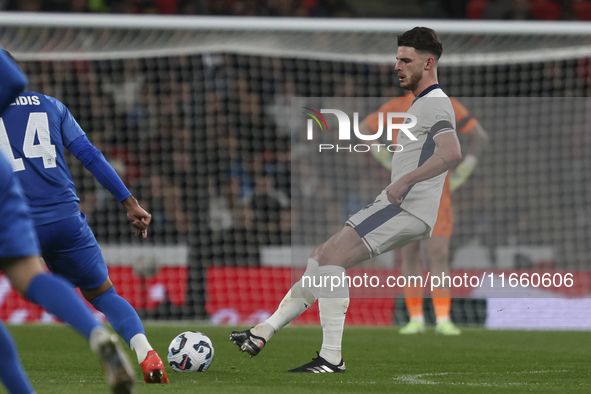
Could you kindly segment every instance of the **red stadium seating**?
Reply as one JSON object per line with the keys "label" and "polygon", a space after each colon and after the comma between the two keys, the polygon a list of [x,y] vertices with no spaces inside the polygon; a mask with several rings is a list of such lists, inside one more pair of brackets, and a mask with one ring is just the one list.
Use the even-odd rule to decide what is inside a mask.
{"label": "red stadium seating", "polygon": [[560,17],[560,8],[559,4],[553,1],[547,0],[537,0],[531,2],[531,10],[535,18],[539,20],[558,20]]}
{"label": "red stadium seating", "polygon": [[481,19],[484,11],[488,3],[488,0],[472,0],[468,2],[467,11],[467,17],[470,19]]}
{"label": "red stadium seating", "polygon": [[158,9],[158,10],[160,14],[176,14],[177,12],[177,6],[178,0],[158,0],[156,1]]}
{"label": "red stadium seating", "polygon": [[573,3],[573,8],[579,20],[591,20],[591,1],[580,1],[582,2],[577,2]]}

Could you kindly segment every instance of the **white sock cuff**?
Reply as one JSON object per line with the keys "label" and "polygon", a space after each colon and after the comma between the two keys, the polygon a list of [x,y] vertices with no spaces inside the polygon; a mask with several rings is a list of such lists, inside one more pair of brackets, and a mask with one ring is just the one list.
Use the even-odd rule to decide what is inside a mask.
{"label": "white sock cuff", "polygon": [[308,258],[307,265],[305,272],[305,274],[317,274],[319,269],[319,262],[312,258]]}
{"label": "white sock cuff", "polygon": [[319,298],[325,297],[326,298],[349,298],[349,284],[346,275],[346,270],[342,267],[334,265],[328,265],[319,267],[319,276],[322,282]]}
{"label": "white sock cuff", "polygon": [[97,353],[101,345],[106,342],[110,340],[112,334],[108,330],[102,326],[98,326],[93,328],[90,334],[89,339],[89,343],[91,348],[93,352]]}
{"label": "white sock cuff", "polygon": [[345,268],[340,266],[334,265],[327,265],[319,267],[319,273],[323,275],[329,275],[334,274],[339,275],[346,272]]}
{"label": "white sock cuff", "polygon": [[300,281],[302,289],[301,292],[301,297],[307,299],[307,302],[311,304],[319,297],[320,287],[318,286],[319,264],[315,259],[309,257],[307,267]]}

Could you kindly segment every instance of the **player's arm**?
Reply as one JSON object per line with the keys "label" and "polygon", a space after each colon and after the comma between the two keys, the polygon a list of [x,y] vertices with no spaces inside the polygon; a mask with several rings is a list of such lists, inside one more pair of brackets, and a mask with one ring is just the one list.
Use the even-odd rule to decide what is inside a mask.
{"label": "player's arm", "polygon": [[65,105],[58,100],[49,96],[44,96],[54,105],[61,118],[61,130],[64,146],[74,154],[93,175],[101,185],[111,192],[118,202],[122,203],[127,210],[127,216],[135,230],[136,235],[141,235],[145,238],[147,235],[147,228],[151,219],[151,215],[139,206],[138,202],[131,194],[111,165],[107,162],[102,153],[90,142],[81,128]]}
{"label": "player's arm", "polygon": [[7,53],[0,47],[0,114],[2,114],[10,105],[14,100],[25,88],[28,82],[27,78],[24,74]]}
{"label": "player's arm", "polygon": [[466,181],[472,173],[478,161],[479,155],[488,142],[489,137],[483,127],[477,122],[466,134],[470,137],[470,142],[468,150],[464,158],[457,167],[450,172],[449,189],[452,193]]}
{"label": "player's arm", "polygon": [[[374,144],[380,144],[379,140],[375,139],[374,140],[364,141],[363,142],[371,147],[370,151],[373,157],[383,166],[387,169],[391,171],[392,163],[392,153],[389,152],[385,146],[379,146],[379,150],[377,146],[372,146]],[[359,124],[359,133],[366,135],[374,135],[376,132],[376,130],[372,130],[371,126],[366,122],[368,121],[364,120]]]}
{"label": "player's arm", "polygon": [[106,188],[127,210],[127,216],[135,230],[136,235],[142,234],[144,238],[147,236],[147,228],[151,220],[151,215],[143,209],[132,195],[111,165],[107,161],[103,155],[88,139],[85,135],[81,135],[67,147],[74,155],[92,174],[102,186]]}
{"label": "player's arm", "polygon": [[434,177],[448,170],[460,161],[462,157],[461,152],[460,145],[455,132],[452,128],[450,131],[444,132],[434,136],[434,142],[438,148],[432,156],[425,161],[422,165],[399,180],[386,188],[388,199],[392,204],[401,204],[403,200],[403,196],[410,187],[417,183]]}

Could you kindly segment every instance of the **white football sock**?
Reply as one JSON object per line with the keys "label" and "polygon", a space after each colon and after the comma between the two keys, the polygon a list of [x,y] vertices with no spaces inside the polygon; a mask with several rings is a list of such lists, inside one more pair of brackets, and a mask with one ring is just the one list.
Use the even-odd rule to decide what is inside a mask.
{"label": "white football sock", "polygon": [[424,315],[421,315],[414,317],[410,319],[413,322],[419,322],[419,323],[424,325],[425,323],[424,319]]}
{"label": "white football sock", "polygon": [[139,333],[132,337],[130,341],[130,347],[136,354],[139,363],[143,362],[147,356],[149,351],[153,350],[153,349],[148,341],[146,335]]}
{"label": "white football sock", "polygon": [[333,265],[319,267],[319,275],[322,279],[326,276],[339,278],[339,285],[331,289],[331,284],[336,284],[336,280],[328,279],[326,287],[321,288],[319,300],[320,318],[323,331],[323,341],[320,356],[330,363],[336,365],[342,361],[341,348],[346,313],[349,305],[349,288],[346,280],[342,280],[345,274],[345,268]]}
{"label": "white football sock", "polygon": [[[320,289],[318,281],[318,262],[309,257],[307,267],[301,280],[294,284],[281,302],[273,315],[264,322],[250,330],[255,335],[262,337],[267,341],[271,338],[273,334],[296,318],[315,302],[318,297]],[[269,330],[270,325],[273,330]]]}
{"label": "white football sock", "polygon": [[436,324],[448,322],[450,321],[450,318],[449,317],[445,317],[443,318],[436,318]]}
{"label": "white football sock", "polygon": [[91,349],[94,353],[98,353],[100,346],[106,342],[111,340],[112,334],[106,329],[102,326],[98,326],[93,328],[90,334],[89,339],[89,344]]}

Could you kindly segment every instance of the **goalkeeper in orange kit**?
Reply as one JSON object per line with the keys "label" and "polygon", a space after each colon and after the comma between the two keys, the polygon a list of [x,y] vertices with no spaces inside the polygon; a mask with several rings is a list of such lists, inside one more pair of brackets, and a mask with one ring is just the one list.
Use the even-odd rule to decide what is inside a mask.
{"label": "goalkeeper in orange kit", "polygon": [[[449,275],[449,263],[448,259],[450,242],[453,231],[453,210],[451,200],[451,194],[466,181],[476,166],[479,154],[488,140],[486,132],[475,118],[471,117],[468,110],[455,97],[451,99],[456,118],[457,130],[470,138],[469,148],[464,158],[457,167],[449,172],[445,181],[436,223],[431,238],[427,240],[428,254],[432,276]],[[405,300],[410,319],[409,323],[400,330],[400,334],[412,334],[423,333],[425,329],[423,310],[423,289],[409,284],[404,289]],[[439,287],[432,290],[432,299],[436,317],[436,333],[446,335],[460,335],[460,331],[450,320],[451,297],[449,288]],[[367,116],[359,127],[361,134],[375,134],[379,127],[379,113],[398,112],[406,112],[412,104],[414,96],[412,94],[391,99],[381,106],[379,110]],[[420,258],[420,240],[404,246],[401,250],[402,256],[402,272],[406,277],[422,275],[422,268]],[[372,150],[372,154],[386,169],[391,170],[391,153],[384,149]],[[397,137],[393,135],[393,142]]]}

